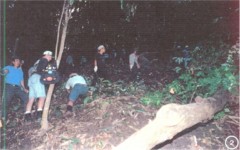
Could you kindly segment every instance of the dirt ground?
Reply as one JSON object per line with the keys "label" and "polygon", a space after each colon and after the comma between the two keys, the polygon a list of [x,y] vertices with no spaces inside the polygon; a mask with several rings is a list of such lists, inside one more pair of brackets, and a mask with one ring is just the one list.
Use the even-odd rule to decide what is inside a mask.
{"label": "dirt ground", "polygon": [[[46,149],[79,149],[90,150],[94,149],[99,150],[109,150],[113,148],[123,141],[132,134],[140,129],[155,117],[156,108],[142,105],[139,100],[140,97],[134,96],[124,96],[120,97],[102,97],[86,105],[79,103],[74,107],[74,116],[67,118],[64,117],[64,113],[66,109],[66,105],[62,104],[56,99],[53,100],[53,104],[57,103],[60,105],[56,109],[50,112],[49,125],[49,129],[47,132],[43,132],[40,128],[40,123],[35,121],[36,122],[27,123],[23,121],[23,118],[16,118],[13,122],[9,123],[7,130],[7,148],[12,150],[33,149],[37,150]],[[216,121],[212,120],[207,123],[202,123],[184,131],[177,135],[171,140],[156,146],[154,149],[227,149],[224,143],[227,136],[232,135],[238,137],[239,133],[239,118],[230,117],[238,114],[238,109],[235,109],[236,112],[232,112],[220,120]]]}

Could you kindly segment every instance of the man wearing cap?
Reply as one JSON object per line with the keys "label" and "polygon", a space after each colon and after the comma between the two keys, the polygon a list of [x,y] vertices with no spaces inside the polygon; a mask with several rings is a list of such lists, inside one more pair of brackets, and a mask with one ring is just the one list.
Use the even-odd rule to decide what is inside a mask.
{"label": "man wearing cap", "polygon": [[94,70],[95,74],[94,75],[94,79],[92,84],[95,85],[98,79],[98,77],[105,79],[107,78],[106,62],[104,54],[106,51],[105,47],[102,45],[101,45],[97,48],[98,52],[95,57],[94,64]]}
{"label": "man wearing cap", "polygon": [[[69,100],[67,104],[67,107],[66,116],[71,116],[73,110],[72,110],[74,102],[76,101],[79,96],[86,96],[86,95],[88,91],[87,83],[86,82],[84,78],[76,73],[71,73],[69,76],[69,78],[65,86],[65,87],[68,91],[69,92],[70,92],[69,96]],[[71,88],[71,92],[70,90]]]}
{"label": "man wearing cap", "polygon": [[13,57],[12,60],[12,65],[7,66],[3,68],[3,70],[5,77],[6,88],[4,92],[5,92],[5,112],[5,114],[3,110],[3,116],[5,120],[7,117],[7,110],[9,102],[12,100],[13,96],[16,96],[20,98],[22,102],[23,105],[25,106],[26,103],[28,98],[27,95],[28,91],[25,87],[24,82],[24,76],[21,66],[20,68],[21,62],[20,58],[16,57]]}
{"label": "man wearing cap", "polygon": [[32,107],[34,100],[38,98],[37,113],[37,119],[40,120],[42,116],[42,113],[45,100],[46,96],[45,86],[44,84],[40,82],[41,76],[46,68],[50,60],[51,62],[52,58],[52,52],[47,50],[43,53],[43,57],[39,59],[38,65],[35,73],[32,74],[28,80],[29,92],[29,99],[26,107],[25,118],[26,121],[30,121],[31,119],[31,113]]}

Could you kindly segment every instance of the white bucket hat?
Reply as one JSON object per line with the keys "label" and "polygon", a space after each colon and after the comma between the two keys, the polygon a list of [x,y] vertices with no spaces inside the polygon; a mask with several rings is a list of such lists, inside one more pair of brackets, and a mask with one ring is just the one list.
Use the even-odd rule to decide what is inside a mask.
{"label": "white bucket hat", "polygon": [[100,50],[104,48],[104,49],[106,48],[102,45],[100,45],[100,47],[99,45],[97,49]]}
{"label": "white bucket hat", "polygon": [[52,52],[48,50],[47,50],[45,51],[44,51],[43,55],[48,55],[52,56]]}

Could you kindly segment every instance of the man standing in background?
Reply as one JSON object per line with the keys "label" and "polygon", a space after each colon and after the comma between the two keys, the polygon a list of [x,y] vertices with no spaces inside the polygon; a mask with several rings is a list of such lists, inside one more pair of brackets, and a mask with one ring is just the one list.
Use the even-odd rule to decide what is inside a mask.
{"label": "man standing in background", "polygon": [[94,86],[98,80],[98,78],[108,79],[106,78],[108,78],[107,73],[106,60],[104,59],[106,59],[104,55],[104,54],[106,51],[105,47],[102,45],[101,45],[97,48],[98,52],[95,57],[94,64],[94,73],[95,71],[94,78],[92,84]]}
{"label": "man standing in background", "polygon": [[136,79],[139,72],[140,66],[139,62],[138,61],[138,57],[139,57],[137,49],[135,48],[133,52],[133,54],[132,52],[129,56],[129,66],[131,74],[130,76],[130,80],[134,80]]}

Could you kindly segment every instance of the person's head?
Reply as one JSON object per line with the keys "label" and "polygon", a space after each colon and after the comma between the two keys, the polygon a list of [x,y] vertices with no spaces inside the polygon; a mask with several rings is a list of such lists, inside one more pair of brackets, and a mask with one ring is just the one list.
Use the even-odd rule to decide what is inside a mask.
{"label": "person's head", "polygon": [[16,56],[12,57],[12,60],[11,58],[13,66],[15,67],[19,67],[21,64],[21,59],[19,57]]}
{"label": "person's head", "polygon": [[134,48],[133,51],[133,53],[137,55],[138,53],[138,48]]}
{"label": "person's head", "polygon": [[102,45],[98,46],[97,50],[98,48],[98,53],[102,54],[105,53],[106,50],[104,46]]}
{"label": "person's head", "polygon": [[46,50],[45,52],[44,50],[43,57],[44,58],[45,58],[49,61],[53,60],[52,59],[52,52],[48,50]]}

